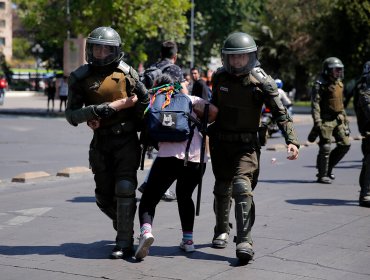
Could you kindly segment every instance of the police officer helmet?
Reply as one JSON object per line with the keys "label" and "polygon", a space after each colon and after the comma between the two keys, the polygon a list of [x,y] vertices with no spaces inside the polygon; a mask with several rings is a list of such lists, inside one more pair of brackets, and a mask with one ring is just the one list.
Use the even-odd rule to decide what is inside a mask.
{"label": "police officer helmet", "polygon": [[[246,74],[250,72],[258,63],[257,56],[257,46],[253,38],[249,35],[245,33],[240,32],[236,32],[229,35],[224,42],[221,52],[221,56],[223,65],[227,72],[231,74]],[[239,65],[235,66],[230,64],[230,57],[234,55],[241,55],[243,54],[248,54],[249,60],[243,65]]]}
{"label": "police officer helmet", "polygon": [[[109,27],[98,27],[91,32],[88,37],[86,43],[86,47],[85,51],[86,55],[86,61],[90,64],[97,66],[105,66],[115,62],[119,60],[123,55],[121,48],[122,43],[119,35],[113,28]],[[93,53],[94,45],[95,47],[100,46],[104,48],[107,54],[107,56],[95,57]]]}
{"label": "police officer helmet", "polygon": [[[328,57],[330,58],[326,58],[323,63],[323,74],[329,77],[331,77],[338,80],[342,80],[344,76],[344,66],[341,60],[335,57]],[[338,68],[342,70],[338,73],[336,73],[335,74],[334,69],[338,69]]]}
{"label": "police officer helmet", "polygon": [[275,82],[278,88],[282,89],[283,85],[283,81],[280,79],[275,79]]}

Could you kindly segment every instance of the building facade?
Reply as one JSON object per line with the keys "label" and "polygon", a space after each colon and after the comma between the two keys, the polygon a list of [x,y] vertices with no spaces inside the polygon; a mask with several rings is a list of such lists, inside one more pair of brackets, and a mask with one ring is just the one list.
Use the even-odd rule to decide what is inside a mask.
{"label": "building facade", "polygon": [[0,53],[2,53],[5,57],[6,61],[10,61],[12,57],[12,5],[11,0],[0,0]]}

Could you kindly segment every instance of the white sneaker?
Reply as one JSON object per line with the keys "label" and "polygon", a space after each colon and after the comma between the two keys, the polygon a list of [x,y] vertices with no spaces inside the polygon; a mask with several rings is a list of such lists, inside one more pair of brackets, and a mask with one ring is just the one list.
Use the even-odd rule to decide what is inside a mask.
{"label": "white sneaker", "polygon": [[144,258],[148,255],[150,246],[151,246],[154,241],[154,237],[153,237],[152,233],[148,232],[140,236],[139,244],[135,253],[135,258],[139,260],[143,259]]}
{"label": "white sneaker", "polygon": [[194,244],[193,241],[189,240],[185,241],[181,241],[180,246],[180,248],[186,252],[194,252],[195,250]]}

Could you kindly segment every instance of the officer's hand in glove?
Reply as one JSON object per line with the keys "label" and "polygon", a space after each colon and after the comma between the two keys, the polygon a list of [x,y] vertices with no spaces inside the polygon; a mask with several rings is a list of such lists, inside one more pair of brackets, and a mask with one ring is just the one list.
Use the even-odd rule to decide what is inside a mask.
{"label": "officer's hand in glove", "polygon": [[96,105],[93,108],[93,110],[94,114],[98,117],[104,119],[104,118],[108,118],[112,116],[116,111],[115,109],[109,106],[109,103],[102,103],[104,104]]}
{"label": "officer's hand in glove", "polygon": [[148,96],[148,91],[145,86],[142,82],[138,81],[136,84],[134,91],[134,92],[137,96],[139,101],[141,102],[145,102],[147,101],[149,97]]}

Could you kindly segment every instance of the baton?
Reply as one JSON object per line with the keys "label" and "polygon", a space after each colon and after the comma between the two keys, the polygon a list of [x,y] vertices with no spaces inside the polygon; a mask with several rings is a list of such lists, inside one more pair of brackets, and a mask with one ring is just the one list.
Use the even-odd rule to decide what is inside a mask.
{"label": "baton", "polygon": [[198,186],[197,200],[196,205],[196,216],[199,216],[202,186],[202,181],[204,170],[206,163],[204,163],[205,151],[207,131],[208,119],[209,107],[209,103],[206,103],[204,108],[202,125],[201,128],[201,132],[203,136],[202,143],[201,142],[200,161],[200,178]]}

